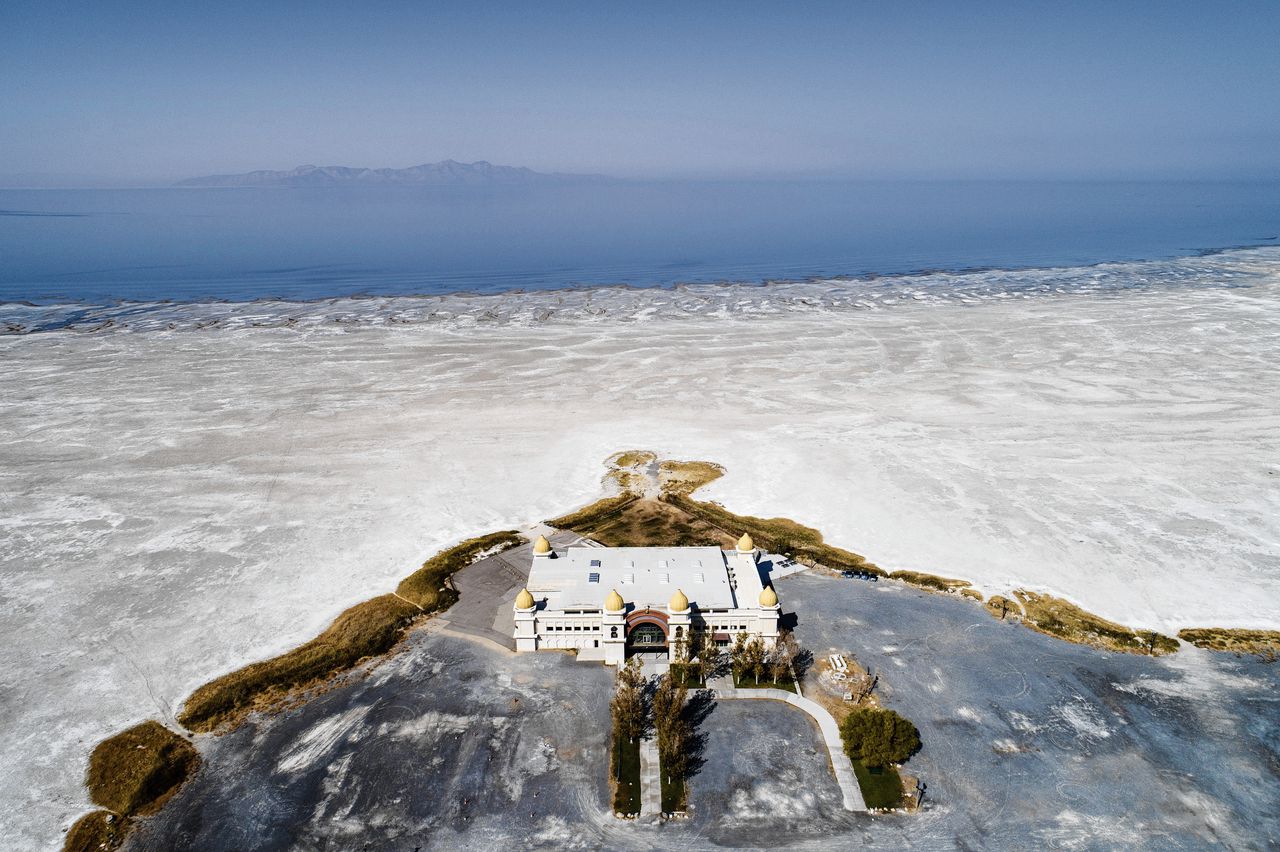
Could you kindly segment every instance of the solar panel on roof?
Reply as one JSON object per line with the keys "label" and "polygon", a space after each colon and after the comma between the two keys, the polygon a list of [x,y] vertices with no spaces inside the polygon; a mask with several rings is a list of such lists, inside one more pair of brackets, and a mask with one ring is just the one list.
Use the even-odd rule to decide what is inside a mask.
{"label": "solar panel on roof", "polygon": [[588,579],[589,583],[600,583],[600,574],[597,572],[590,572]]}

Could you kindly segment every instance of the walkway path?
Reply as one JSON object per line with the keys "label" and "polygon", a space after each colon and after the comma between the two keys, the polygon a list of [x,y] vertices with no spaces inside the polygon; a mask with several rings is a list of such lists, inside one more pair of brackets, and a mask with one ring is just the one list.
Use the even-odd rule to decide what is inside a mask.
{"label": "walkway path", "polygon": [[640,745],[641,789],[641,815],[658,815],[661,811],[660,770],[658,749],[654,738],[643,738]]}
{"label": "walkway path", "polygon": [[843,804],[846,810],[863,812],[867,810],[852,764],[844,750],[837,723],[826,709],[812,700],[784,690],[769,688],[734,688],[731,677],[710,678],[708,685],[718,699],[762,699],[783,701],[805,712],[815,720],[827,746],[834,775],[843,795]]}

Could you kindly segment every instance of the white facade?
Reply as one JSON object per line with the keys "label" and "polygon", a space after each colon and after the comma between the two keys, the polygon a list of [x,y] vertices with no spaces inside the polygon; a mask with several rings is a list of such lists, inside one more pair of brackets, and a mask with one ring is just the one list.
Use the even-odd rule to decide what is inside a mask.
{"label": "white facade", "polygon": [[709,631],[718,644],[728,645],[739,632],[760,637],[767,647],[777,641],[779,608],[774,590],[764,586],[758,565],[759,553],[746,535],[734,550],[711,547],[612,548],[579,546],[555,553],[543,538],[536,543],[527,586],[515,600],[515,638],[517,652],[574,648],[581,657],[620,665],[631,651],[662,651],[670,657],[673,644],[687,640],[692,632]]}

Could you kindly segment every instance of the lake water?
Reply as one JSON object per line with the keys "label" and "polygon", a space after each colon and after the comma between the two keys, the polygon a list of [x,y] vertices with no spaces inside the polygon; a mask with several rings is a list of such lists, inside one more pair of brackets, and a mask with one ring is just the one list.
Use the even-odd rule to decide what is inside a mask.
{"label": "lake water", "polygon": [[0,190],[0,301],[62,302],[251,300],[274,297],[298,300],[361,294],[388,295],[545,289],[624,283],[641,287],[726,280],[739,282],[944,269],[1079,266],[1103,261],[1166,258],[1237,245],[1276,245],[1280,234],[1280,183],[876,183],[635,183],[531,188],[406,188]]}

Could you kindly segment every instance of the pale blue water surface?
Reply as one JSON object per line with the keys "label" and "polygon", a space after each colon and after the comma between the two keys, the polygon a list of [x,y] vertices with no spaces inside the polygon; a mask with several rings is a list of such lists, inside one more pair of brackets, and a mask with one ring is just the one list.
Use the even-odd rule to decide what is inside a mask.
{"label": "pale blue water surface", "polygon": [[786,182],[725,183],[619,182],[599,185],[542,187],[48,190],[0,190],[0,301],[62,302],[314,299],[339,296],[493,292],[619,284],[647,287],[723,280],[743,282],[947,269],[1077,266],[1107,261],[1167,258],[1238,245],[1277,245],[1280,228],[1280,183]]}

